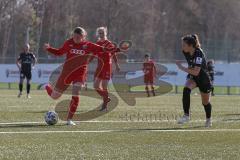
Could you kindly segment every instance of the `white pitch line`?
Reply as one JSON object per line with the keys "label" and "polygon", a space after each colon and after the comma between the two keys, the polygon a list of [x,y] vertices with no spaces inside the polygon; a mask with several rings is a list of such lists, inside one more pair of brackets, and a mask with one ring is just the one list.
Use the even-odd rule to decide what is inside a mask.
{"label": "white pitch line", "polygon": [[[178,122],[175,120],[164,120],[148,121],[99,121],[95,120],[93,121],[75,121],[73,122],[82,123],[158,123],[173,122]],[[13,125],[28,124],[45,124],[45,122],[41,121],[43,122],[3,122],[1,123],[0,121],[0,125]],[[199,122],[203,122],[206,120],[194,120],[190,122],[195,122],[195,123]],[[60,122],[57,123],[59,124],[63,124],[66,122],[62,121]]]}
{"label": "white pitch line", "polygon": [[12,132],[14,131],[4,132],[0,132],[0,134],[42,134],[59,133],[103,133],[120,132],[141,132],[139,131],[146,132],[240,132],[240,129],[211,129],[195,130],[179,129],[173,130],[175,129],[167,130],[162,129],[156,130],[147,130],[141,129],[143,130],[133,129],[126,130],[128,129],[124,130],[88,130],[82,131],[78,130],[70,131],[57,130],[55,131],[20,131]]}
{"label": "white pitch line", "polygon": [[19,131],[13,132],[15,131],[11,132],[13,131],[9,132],[11,131],[7,132],[9,131],[5,132],[0,132],[0,134],[41,134],[56,133],[102,133],[113,132],[117,132],[117,130],[104,130],[88,131],[75,131],[77,130],[73,131],[67,131],[59,130],[57,131]]}

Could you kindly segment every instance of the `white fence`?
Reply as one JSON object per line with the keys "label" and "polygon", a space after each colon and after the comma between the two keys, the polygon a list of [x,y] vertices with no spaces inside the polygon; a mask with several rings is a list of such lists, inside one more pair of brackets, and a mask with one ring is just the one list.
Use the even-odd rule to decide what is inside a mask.
{"label": "white fence", "polygon": [[[240,87],[240,64],[216,64],[215,67],[215,82],[214,82],[216,86],[231,87]],[[175,86],[183,86],[185,82],[186,78],[186,73],[183,72],[178,70],[175,64],[161,64],[163,65],[168,69],[167,73],[159,78],[159,79],[170,83]],[[38,64],[35,68],[32,73],[32,82],[41,84],[43,83],[47,83],[49,79],[49,77],[52,71],[57,68],[60,64]],[[19,71],[16,65],[14,64],[0,64],[0,82],[9,83],[18,82],[19,80]],[[126,75],[128,79],[132,76],[135,77],[142,76],[141,69],[141,68],[133,74],[131,71],[131,75],[129,78],[128,74]]]}

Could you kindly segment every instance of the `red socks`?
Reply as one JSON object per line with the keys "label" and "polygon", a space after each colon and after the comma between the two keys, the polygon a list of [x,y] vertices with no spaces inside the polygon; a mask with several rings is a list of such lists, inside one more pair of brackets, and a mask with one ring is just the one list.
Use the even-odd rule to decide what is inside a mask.
{"label": "red socks", "polygon": [[72,96],[72,99],[69,105],[69,110],[67,120],[72,119],[74,114],[75,114],[76,111],[79,103],[79,97],[77,96]]}
{"label": "red socks", "polygon": [[[69,105],[69,110],[67,119],[72,119],[74,114],[75,114],[76,111],[79,103],[79,96],[72,96],[72,99]],[[50,98],[53,91],[52,86],[49,84],[47,85],[46,85],[45,89],[46,89],[48,96],[49,94]]]}
{"label": "red socks", "polygon": [[101,97],[103,97],[103,100],[106,101],[108,100],[108,90],[96,89],[96,90]]}
{"label": "red socks", "polygon": [[48,83],[45,87],[46,90],[48,95],[51,97],[51,95],[53,91],[52,86],[49,84]]}

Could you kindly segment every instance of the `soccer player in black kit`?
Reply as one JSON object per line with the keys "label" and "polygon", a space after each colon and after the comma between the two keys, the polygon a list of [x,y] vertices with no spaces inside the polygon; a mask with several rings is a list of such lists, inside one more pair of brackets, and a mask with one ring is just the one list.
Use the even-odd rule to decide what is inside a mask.
{"label": "soccer player in black kit", "polygon": [[183,97],[182,99],[184,114],[178,122],[179,124],[183,124],[189,121],[190,119],[190,96],[191,92],[194,88],[198,87],[200,91],[202,100],[202,103],[204,107],[206,115],[206,121],[205,126],[207,127],[211,127],[212,125],[211,116],[212,106],[210,102],[210,98],[212,89],[212,85],[209,74],[207,68],[206,60],[205,55],[202,50],[200,46],[199,40],[197,35],[188,35],[182,38],[182,47],[183,53],[187,61],[188,65],[188,67],[183,66],[181,61],[176,61],[176,63],[179,69],[187,73],[189,73],[188,74],[185,86],[183,90]]}
{"label": "soccer player in black kit", "polygon": [[22,94],[23,84],[24,79],[26,78],[27,80],[26,86],[27,92],[27,98],[31,98],[30,95],[31,82],[32,74],[32,69],[34,66],[36,62],[36,58],[34,54],[30,52],[30,45],[28,44],[27,43],[24,47],[24,51],[21,53],[20,54],[18,58],[16,63],[18,68],[19,68],[20,74],[19,88],[19,92],[18,97],[20,98]]}

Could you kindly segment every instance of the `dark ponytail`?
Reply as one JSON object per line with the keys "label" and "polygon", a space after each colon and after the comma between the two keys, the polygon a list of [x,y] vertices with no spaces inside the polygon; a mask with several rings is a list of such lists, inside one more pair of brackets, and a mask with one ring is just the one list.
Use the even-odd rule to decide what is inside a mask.
{"label": "dark ponytail", "polygon": [[191,45],[195,48],[201,48],[201,45],[197,34],[192,34],[194,35],[188,35],[183,37],[182,40],[189,45]]}

